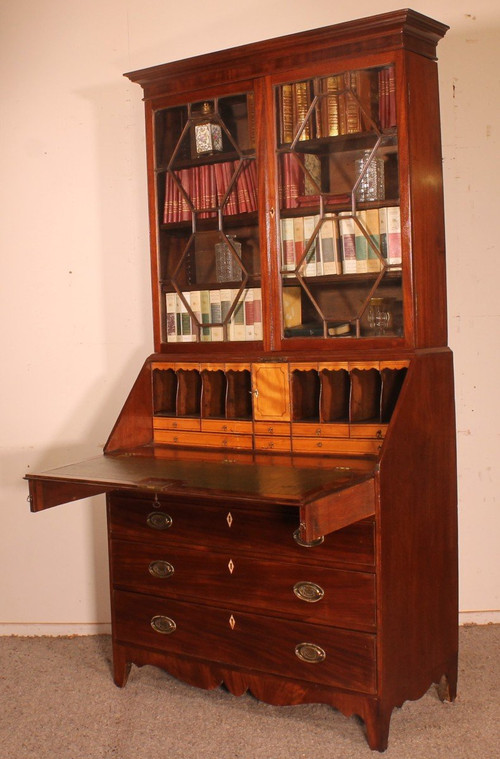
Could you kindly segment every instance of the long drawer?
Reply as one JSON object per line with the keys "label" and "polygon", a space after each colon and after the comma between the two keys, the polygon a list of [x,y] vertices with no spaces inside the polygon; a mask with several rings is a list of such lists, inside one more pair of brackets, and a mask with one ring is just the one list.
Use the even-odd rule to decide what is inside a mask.
{"label": "long drawer", "polygon": [[283,676],[306,681],[370,694],[376,691],[376,674],[375,636],[367,633],[355,632],[241,612],[227,607],[211,607],[114,590],[113,595],[115,620],[114,635],[117,642],[156,649],[160,651]]}
{"label": "long drawer", "polygon": [[279,554],[280,560],[297,561],[315,564],[342,565],[373,569],[374,561],[374,526],[372,520],[363,520],[325,536],[323,543],[312,547],[299,546],[293,536],[299,524],[297,512],[294,508],[277,504],[271,508],[243,508],[223,502],[218,506],[196,504],[192,500],[170,499],[157,501],[114,494],[108,498],[109,508],[108,513],[110,532],[113,537],[169,546],[175,544],[210,548],[214,543],[221,550],[249,552],[253,555],[266,554],[269,558]]}
{"label": "long drawer", "polygon": [[184,549],[176,546],[158,547],[114,539],[111,544],[113,586],[153,595],[196,600],[207,603],[224,603],[239,608],[253,608],[265,610],[272,614],[285,614],[302,621],[330,624],[343,628],[373,631],[375,627],[375,577],[371,573],[340,570],[253,558],[239,552],[222,552]]}

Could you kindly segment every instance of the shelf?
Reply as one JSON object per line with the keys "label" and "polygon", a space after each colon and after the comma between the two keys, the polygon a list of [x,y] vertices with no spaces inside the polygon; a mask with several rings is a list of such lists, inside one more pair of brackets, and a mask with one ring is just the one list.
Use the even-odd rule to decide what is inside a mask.
{"label": "shelf", "polygon": [[179,160],[175,160],[169,165],[162,164],[156,167],[155,171],[156,175],[164,173],[169,169],[175,171],[187,168],[192,168],[196,166],[207,165],[211,165],[228,161],[249,160],[253,160],[255,155],[254,148],[250,149],[242,149],[240,152],[236,151],[230,151],[222,153],[218,153],[211,155],[203,155],[189,159],[185,158]]}
{"label": "shelf", "polygon": [[[308,276],[301,277],[309,284],[323,286],[334,286],[350,285],[366,283],[374,283],[382,272],[375,272],[371,273],[343,274],[328,275]],[[383,279],[380,286],[389,285],[400,285],[402,277],[402,272],[400,268],[399,270],[386,270],[383,275]],[[282,272],[283,287],[295,287],[300,286],[300,280],[290,272]]]}
{"label": "shelf", "polygon": [[[245,227],[250,226],[255,227],[258,223],[258,216],[256,211],[249,212],[231,215],[229,214],[222,214],[223,222],[225,219],[227,227]],[[196,231],[198,232],[218,230],[218,225],[214,228],[214,224],[218,219],[218,210],[203,209],[195,213],[199,217],[202,213],[212,213],[211,218],[196,218]],[[192,220],[185,221],[165,223],[159,224],[159,229],[163,230],[193,233],[193,227]]]}
{"label": "shelf", "polygon": [[[358,151],[373,148],[379,136],[376,132],[359,132],[328,137],[297,141],[293,150],[300,153],[316,153],[323,156],[327,152],[343,152]],[[384,130],[379,134],[382,138],[383,142],[379,147],[377,151],[383,154],[394,152],[397,147],[397,130],[396,127]],[[290,141],[286,143],[280,143],[278,153],[289,152],[292,144]]]}

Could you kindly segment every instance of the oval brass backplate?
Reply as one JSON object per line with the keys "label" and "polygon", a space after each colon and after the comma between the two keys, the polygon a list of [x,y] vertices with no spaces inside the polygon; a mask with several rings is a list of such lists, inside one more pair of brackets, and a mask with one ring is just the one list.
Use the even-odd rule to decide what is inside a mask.
{"label": "oval brass backplate", "polygon": [[174,620],[166,616],[160,615],[156,615],[151,620],[151,625],[154,630],[159,633],[167,635],[173,633],[176,629],[176,624]]}
{"label": "oval brass backplate", "polygon": [[303,642],[296,645],[295,650],[296,655],[302,662],[313,664],[323,662],[326,658],[326,653],[324,649],[317,645],[312,643]]}
{"label": "oval brass backplate", "polygon": [[150,574],[157,578],[163,579],[172,576],[174,573],[174,566],[167,561],[163,560],[153,560],[149,565],[149,570]]}
{"label": "oval brass backplate", "polygon": [[171,527],[173,521],[171,516],[163,512],[157,511],[149,513],[146,519],[146,523],[150,528],[158,530],[163,530],[167,529]]}
{"label": "oval brass backplate", "polygon": [[306,581],[302,581],[295,584],[293,588],[293,591],[297,598],[308,603],[315,603],[321,600],[324,596],[324,591],[320,586],[315,583]]}

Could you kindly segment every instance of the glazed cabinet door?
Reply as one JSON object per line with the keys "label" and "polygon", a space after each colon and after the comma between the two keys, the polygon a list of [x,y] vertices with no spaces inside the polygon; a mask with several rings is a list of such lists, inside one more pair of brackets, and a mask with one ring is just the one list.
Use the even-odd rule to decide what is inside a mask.
{"label": "glazed cabinet door", "polygon": [[396,85],[396,65],[385,58],[383,65],[334,62],[319,74],[293,77],[275,84],[276,154],[280,214],[278,235],[280,240],[279,262],[282,297],[282,334],[286,345],[292,347],[297,338],[323,338],[330,344],[349,338],[399,339],[403,337],[403,276]]}
{"label": "glazed cabinet door", "polygon": [[157,233],[154,239],[153,281],[157,283],[156,302],[157,345],[171,348],[174,343],[220,344],[263,341],[260,247],[258,215],[258,162],[256,154],[255,99],[251,83],[243,82],[238,87],[201,97],[187,97],[176,104],[155,104],[150,111],[150,160],[153,164],[151,212]]}

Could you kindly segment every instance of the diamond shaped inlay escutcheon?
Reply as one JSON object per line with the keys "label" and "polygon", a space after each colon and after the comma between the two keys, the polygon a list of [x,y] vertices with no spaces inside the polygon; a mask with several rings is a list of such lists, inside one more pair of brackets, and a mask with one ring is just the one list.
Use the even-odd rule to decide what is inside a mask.
{"label": "diamond shaped inlay escutcheon", "polygon": [[226,519],[228,526],[231,527],[233,522],[233,518],[231,512],[228,512]]}
{"label": "diamond shaped inlay escutcheon", "polygon": [[236,623],[236,621],[232,613],[229,619],[229,624],[232,630],[234,630]]}
{"label": "diamond shaped inlay escutcheon", "polygon": [[230,559],[228,563],[228,567],[230,574],[232,574],[235,568],[235,566],[232,559]]}

